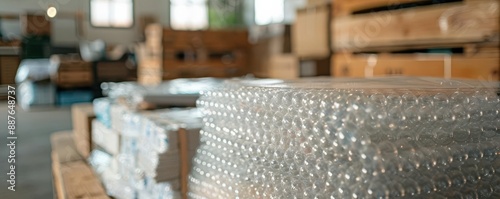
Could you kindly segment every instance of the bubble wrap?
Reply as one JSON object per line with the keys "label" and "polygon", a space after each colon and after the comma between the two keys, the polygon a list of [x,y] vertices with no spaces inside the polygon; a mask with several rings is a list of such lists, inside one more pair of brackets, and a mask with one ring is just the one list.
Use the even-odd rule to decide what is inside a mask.
{"label": "bubble wrap", "polygon": [[110,110],[112,102],[113,101],[109,98],[98,98],[93,101],[93,106],[94,110],[97,120],[98,120],[102,123],[108,128],[111,128],[111,115]]}
{"label": "bubble wrap", "polygon": [[147,102],[161,107],[170,106],[178,106],[189,107],[194,106],[200,92],[213,89],[221,84],[222,80],[214,78],[193,78],[189,79],[177,79],[164,82],[157,86],[147,86],[141,85],[136,82],[124,82],[116,83],[112,82],[104,83],[101,85],[104,94],[113,99],[124,99],[128,106],[134,109],[138,108],[142,102]]}
{"label": "bubble wrap", "polygon": [[202,143],[194,159],[190,177],[189,196],[193,198],[415,198],[500,198],[500,128],[498,83],[491,83],[423,78],[325,79],[321,78],[291,81],[272,80],[228,81],[218,90],[204,92],[197,103],[204,116],[201,137]]}

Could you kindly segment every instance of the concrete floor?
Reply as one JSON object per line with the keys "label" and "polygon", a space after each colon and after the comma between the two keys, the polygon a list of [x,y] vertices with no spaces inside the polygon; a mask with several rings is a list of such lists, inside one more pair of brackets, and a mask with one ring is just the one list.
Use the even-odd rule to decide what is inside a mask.
{"label": "concrete floor", "polygon": [[51,154],[50,135],[55,132],[72,129],[70,107],[56,108],[40,108],[27,112],[18,107],[16,112],[16,128],[18,139],[16,149],[16,191],[13,192],[7,189],[7,175],[8,169],[7,160],[8,154],[7,145],[7,105],[4,101],[0,101],[0,194],[0,198],[5,199],[32,199],[34,198],[47,199],[53,198],[53,190],[50,152]]}

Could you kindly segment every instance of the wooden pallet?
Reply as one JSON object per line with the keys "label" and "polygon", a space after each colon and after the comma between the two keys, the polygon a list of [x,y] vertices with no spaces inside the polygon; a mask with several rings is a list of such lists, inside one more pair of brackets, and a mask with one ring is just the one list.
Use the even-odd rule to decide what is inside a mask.
{"label": "wooden pallet", "polygon": [[73,132],[58,132],[51,135],[52,150],[52,161],[53,181],[55,188],[56,194],[55,198],[62,199],[109,199],[102,185],[90,167],[80,155],[76,149],[73,139]]}
{"label": "wooden pallet", "polygon": [[[366,51],[377,50],[381,48],[405,48],[426,45],[443,45],[471,43],[499,43],[499,0],[471,0],[460,2],[431,5],[423,5],[410,8],[398,9],[410,3],[422,3],[424,0],[408,0],[402,1],[380,0],[335,0],[334,5],[335,18],[332,23],[332,35],[333,39],[332,46],[334,50]],[[375,10],[386,6],[386,11],[370,12],[370,9]],[[397,4],[389,2],[402,2]]]}
{"label": "wooden pallet", "polygon": [[180,49],[187,48],[203,49],[212,50],[229,50],[237,48],[249,48],[248,36],[248,32],[243,30],[214,30],[192,31],[181,31],[168,29],[164,29],[163,36],[163,45],[164,47]]}
{"label": "wooden pallet", "polygon": [[334,77],[360,77],[383,76],[397,75],[410,76],[428,76],[446,78],[460,78],[490,80],[500,80],[500,51],[498,47],[491,46],[483,47],[465,46],[462,53],[445,54],[439,53],[393,53],[389,52],[375,53],[365,53],[357,54],[350,52],[340,52],[335,54],[332,58],[332,66],[331,70]]}

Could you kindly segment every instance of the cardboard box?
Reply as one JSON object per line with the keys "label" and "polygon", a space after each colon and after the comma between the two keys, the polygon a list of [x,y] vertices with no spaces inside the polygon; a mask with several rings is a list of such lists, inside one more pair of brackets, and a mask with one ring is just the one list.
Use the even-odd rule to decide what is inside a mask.
{"label": "cardboard box", "polygon": [[278,56],[289,54],[291,53],[291,48],[289,30],[288,32],[285,30],[284,34],[274,35],[267,37],[258,38],[252,46],[251,49],[251,59],[249,60],[251,63],[251,72],[258,76],[262,76],[263,77],[268,75],[269,62],[273,56]]}
{"label": "cardboard box", "polygon": [[162,48],[158,49],[146,46],[145,44],[138,44],[135,49],[138,60],[137,77],[138,82],[143,85],[157,85],[161,83],[163,78]]}
{"label": "cardboard box", "polygon": [[267,77],[271,78],[284,79],[295,79],[300,77],[299,62],[298,58],[295,56],[291,54],[283,54],[281,55],[275,55],[270,58],[267,65]]}
{"label": "cardboard box", "polygon": [[110,128],[107,128],[104,124],[99,121],[95,119],[95,120],[92,121],[92,140],[94,144],[101,148],[102,148],[108,153],[113,155],[117,155],[120,151],[121,139],[120,133]]}
{"label": "cardboard box", "polygon": [[138,70],[138,75],[137,80],[139,84],[146,85],[152,85],[150,86],[159,85],[163,80],[163,73],[161,67],[160,69],[156,69],[141,67],[139,67]]}
{"label": "cardboard box", "polygon": [[329,57],[331,53],[330,46],[330,39],[331,35],[330,33],[331,5],[328,4],[317,6],[304,8],[297,11],[296,20],[292,28],[292,48],[294,53],[300,58],[324,58]]}
{"label": "cardboard box", "polygon": [[95,117],[92,103],[82,103],[73,105],[71,109],[72,115],[72,120],[74,137],[74,141],[76,148],[84,158],[88,157],[92,149],[92,136],[91,132],[92,128],[92,121]]}

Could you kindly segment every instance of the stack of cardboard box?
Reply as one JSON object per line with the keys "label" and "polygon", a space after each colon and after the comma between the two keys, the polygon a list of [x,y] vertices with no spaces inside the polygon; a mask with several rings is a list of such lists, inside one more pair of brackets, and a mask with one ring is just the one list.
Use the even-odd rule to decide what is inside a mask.
{"label": "stack of cardboard box", "polygon": [[160,24],[151,24],[146,27],[145,31],[145,35],[146,41],[140,44],[136,47],[136,52],[138,60],[138,82],[145,85],[156,85],[161,83],[163,77],[162,60],[163,57],[162,52],[162,39],[163,29]]}

